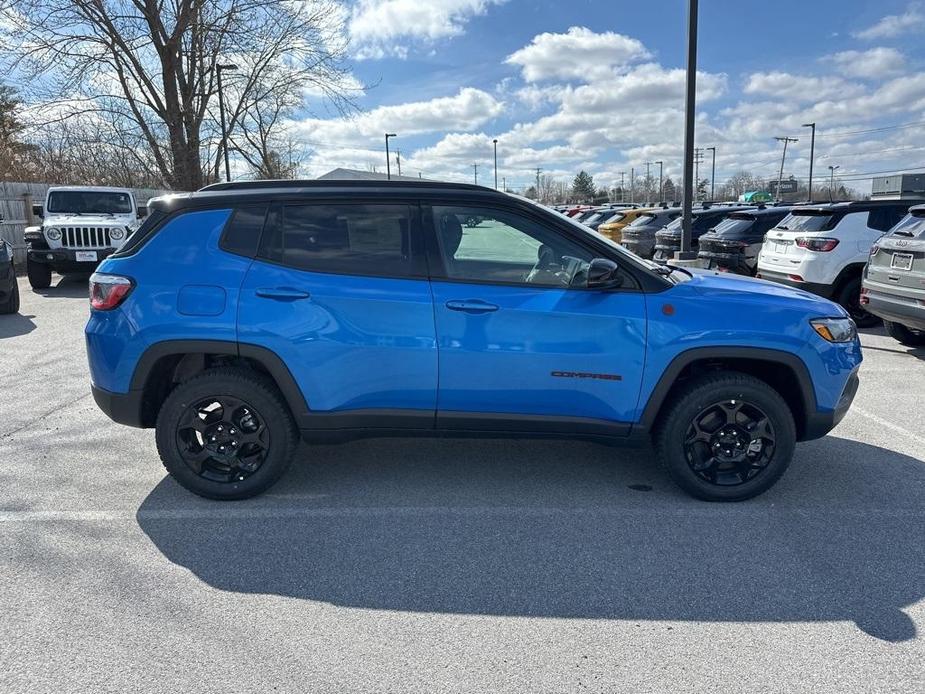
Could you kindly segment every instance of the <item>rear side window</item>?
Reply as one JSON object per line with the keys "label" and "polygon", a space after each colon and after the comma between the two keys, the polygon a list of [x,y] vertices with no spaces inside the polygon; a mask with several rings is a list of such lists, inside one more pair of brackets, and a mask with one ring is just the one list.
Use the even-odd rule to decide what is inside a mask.
{"label": "rear side window", "polygon": [[419,234],[413,232],[416,209],[407,205],[355,204],[308,204],[283,206],[271,211],[260,253],[261,257],[293,268],[312,271],[371,276],[421,276],[425,274]]}
{"label": "rear side window", "polygon": [[224,231],[219,245],[222,249],[235,254],[252,258],[256,256],[261,233],[267,212],[267,205],[257,205],[237,208],[234,212]]}
{"label": "rear side window", "polygon": [[890,205],[871,209],[868,216],[867,225],[869,228],[884,232],[888,231],[900,221],[906,212],[906,208]]}

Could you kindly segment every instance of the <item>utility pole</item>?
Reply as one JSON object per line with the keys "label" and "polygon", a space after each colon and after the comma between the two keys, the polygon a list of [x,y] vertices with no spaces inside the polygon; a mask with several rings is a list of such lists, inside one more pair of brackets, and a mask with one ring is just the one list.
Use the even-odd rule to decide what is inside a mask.
{"label": "utility pole", "polygon": [[787,148],[788,144],[791,142],[795,143],[799,141],[798,138],[785,137],[774,137],[778,141],[782,141],[784,144],[781,164],[776,192],[778,201],[781,201],[781,186]]}
{"label": "utility pole", "polygon": [[716,148],[715,146],[709,147],[706,149],[712,151],[711,181],[711,191],[710,200],[713,201],[715,200],[715,174],[716,152]]}
{"label": "utility pole", "polygon": [[659,188],[658,195],[660,204],[664,202],[663,197],[663,161],[656,161],[655,163],[659,165]]}
{"label": "utility pole", "polygon": [[620,171],[621,179],[621,203],[625,203],[625,171]]}
{"label": "utility pole", "polygon": [[834,181],[835,171],[841,167],[838,165],[832,166],[828,166],[831,174],[830,191],[830,202],[834,202]]}
{"label": "utility pole", "polygon": [[694,175],[694,186],[695,194],[699,199],[699,166],[703,159],[703,148],[695,148],[694,153],[695,174]]}
{"label": "utility pole", "polygon": [[498,167],[497,150],[497,146],[498,140],[493,138],[494,154],[494,186],[497,191],[498,187]]}
{"label": "utility pole", "polygon": [[391,180],[390,167],[389,140],[391,137],[395,137],[397,135],[394,133],[385,133],[385,146],[386,152],[387,174],[387,180]]}
{"label": "utility pole", "polygon": [[535,182],[536,198],[538,202],[540,199],[540,176],[542,169],[538,167],[535,171],[536,173],[536,184]]}
{"label": "utility pole", "polygon": [[651,201],[650,170],[650,166],[651,162],[645,162],[646,170],[645,186],[646,196],[646,205]]}
{"label": "utility pole", "polygon": [[630,201],[633,205],[635,202],[635,180],[634,167],[631,167],[630,178]]}
{"label": "utility pole", "polygon": [[688,22],[685,117],[684,193],[683,202],[681,248],[675,255],[676,260],[691,260],[696,258],[691,249],[693,181],[692,182],[695,135],[696,97],[697,45],[698,17],[699,5],[697,0],[688,0]]}
{"label": "utility pole", "polygon": [[400,154],[400,150],[396,150],[396,160],[398,171],[399,178],[401,175],[401,171]]}
{"label": "utility pole", "polygon": [[227,142],[227,135],[222,80],[222,71],[233,71],[237,70],[236,64],[220,64],[216,66],[217,76],[217,84],[219,100],[221,125],[222,134],[221,145],[223,152],[226,177],[226,182],[230,182],[230,173],[229,156]]}
{"label": "utility pole", "polygon": [[502,177],[502,190],[506,192],[507,188],[506,183],[506,177]]}
{"label": "utility pole", "polygon": [[811,204],[813,200],[813,190],[812,186],[813,180],[814,154],[814,147],[816,127],[816,122],[805,124],[801,127],[809,127],[812,129],[811,134],[811,147],[809,173],[808,196],[808,200]]}
{"label": "utility pole", "polygon": [[477,162],[472,164],[474,175],[474,182],[476,186],[478,183],[478,177],[477,179],[478,171],[478,166]]}

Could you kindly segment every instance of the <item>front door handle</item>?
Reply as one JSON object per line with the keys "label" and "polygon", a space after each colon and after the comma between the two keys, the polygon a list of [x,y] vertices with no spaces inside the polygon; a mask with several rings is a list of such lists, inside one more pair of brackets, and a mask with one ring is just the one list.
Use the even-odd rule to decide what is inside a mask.
{"label": "front door handle", "polygon": [[272,299],[280,301],[292,301],[310,298],[310,293],[308,292],[288,287],[276,287],[272,288],[259,288],[255,290],[255,294],[260,297]]}
{"label": "front door handle", "polygon": [[455,300],[447,301],[445,305],[448,309],[473,314],[478,314],[491,312],[499,310],[499,306],[477,299],[470,300]]}

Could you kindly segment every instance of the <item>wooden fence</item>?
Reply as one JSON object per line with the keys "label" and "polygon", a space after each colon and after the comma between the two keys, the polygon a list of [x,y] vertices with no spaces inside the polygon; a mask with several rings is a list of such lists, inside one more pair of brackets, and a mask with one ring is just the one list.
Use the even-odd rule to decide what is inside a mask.
{"label": "wooden fence", "polygon": [[[48,188],[58,184],[37,183],[0,182],[0,214],[3,218],[0,222],[0,237],[10,243],[14,250],[14,261],[18,268],[25,266],[26,250],[23,233],[26,226],[40,223],[32,214],[32,205],[43,205]],[[137,205],[145,205],[150,198],[166,194],[171,191],[152,189],[133,189]]]}

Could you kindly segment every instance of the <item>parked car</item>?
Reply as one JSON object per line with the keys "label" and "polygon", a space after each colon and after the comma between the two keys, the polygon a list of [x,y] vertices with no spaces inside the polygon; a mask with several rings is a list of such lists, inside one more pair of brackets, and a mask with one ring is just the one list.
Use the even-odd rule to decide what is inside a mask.
{"label": "parked car", "polygon": [[[699,238],[735,211],[753,209],[746,206],[711,206],[698,209],[693,211],[691,233],[691,251],[697,253]],[[653,259],[657,262],[665,262],[674,257],[674,253],[681,250],[681,216],[663,229],[655,233],[655,239]]]}
{"label": "parked car", "polygon": [[889,334],[901,343],[910,346],[925,346],[925,205],[911,207],[908,215],[879,240],[871,249],[869,259],[864,272],[860,302],[866,310],[882,319]]}
{"label": "parked car", "polygon": [[44,289],[51,285],[52,271],[63,273],[91,273],[100,261],[119,248],[138,225],[138,220],[144,215],[136,204],[132,191],[128,189],[104,187],[50,187],[47,192],[40,226],[26,227],[25,234],[27,249],[27,276],[33,289]]}
{"label": "parked car", "polygon": [[698,257],[706,268],[753,276],[757,273],[757,262],[765,234],[783,220],[789,214],[790,206],[768,207],[761,206],[755,209],[734,212],[698,239]]}
{"label": "parked car", "polygon": [[602,208],[597,208],[576,218],[576,221],[579,221],[589,228],[596,229],[599,224],[615,215],[615,211],[608,207],[600,207]]}
{"label": "parked car", "polygon": [[[743,500],[769,489],[787,469],[797,441],[821,437],[842,418],[854,398],[862,356],[854,325],[842,308],[818,297],[745,278],[655,265],[533,201],[473,185],[428,182],[296,181],[217,184],[197,193],[153,200],[151,216],[137,233],[93,274],[86,339],[94,399],[118,423],[154,428],[158,451],[167,470],[186,488],[205,497],[230,499],[254,496],[278,481],[295,455],[300,436],[483,435],[586,437],[620,443],[652,439],[658,456],[676,482],[691,495],[710,500]],[[474,215],[486,220],[476,229],[463,229],[464,220]]]}
{"label": "parked car", "polygon": [[862,273],[872,245],[904,217],[914,201],[857,201],[794,208],[789,216],[767,234],[759,256],[757,275],[764,279],[803,289],[836,301],[844,307],[860,327],[869,327],[878,323],[879,319],[860,304]]}
{"label": "parked car", "polygon": [[616,216],[608,219],[606,223],[599,226],[597,231],[613,241],[619,243],[622,238],[622,233],[623,229],[644,214],[648,212],[654,211],[655,208],[635,208],[623,210]]}
{"label": "parked car", "polygon": [[632,222],[623,228],[620,233],[621,237],[620,244],[628,250],[643,258],[651,259],[654,253],[655,237],[656,232],[664,228],[680,216],[682,212],[680,207],[676,206],[656,209],[643,213]]}
{"label": "parked car", "polygon": [[12,245],[0,238],[0,314],[7,314],[18,313],[20,306],[20,298],[17,280],[15,272],[13,250]]}

